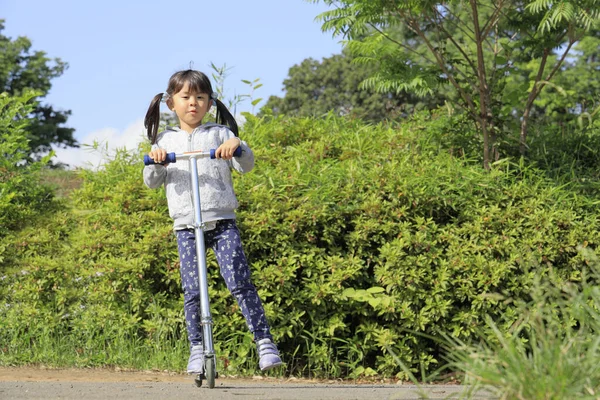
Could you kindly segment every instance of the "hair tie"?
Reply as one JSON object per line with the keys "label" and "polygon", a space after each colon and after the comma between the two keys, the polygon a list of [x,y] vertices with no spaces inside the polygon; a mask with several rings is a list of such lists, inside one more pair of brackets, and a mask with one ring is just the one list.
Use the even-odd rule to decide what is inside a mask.
{"label": "hair tie", "polygon": [[216,92],[212,92],[210,96],[211,99],[216,100],[218,98],[218,94]]}
{"label": "hair tie", "polygon": [[166,103],[167,101],[170,97],[170,95],[166,92],[162,93],[162,95],[161,102]]}

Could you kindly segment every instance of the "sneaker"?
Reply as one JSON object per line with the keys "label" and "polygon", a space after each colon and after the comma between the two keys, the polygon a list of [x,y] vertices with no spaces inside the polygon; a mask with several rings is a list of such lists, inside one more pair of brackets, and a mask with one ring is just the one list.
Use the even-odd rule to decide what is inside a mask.
{"label": "sneaker", "polygon": [[204,358],[203,347],[200,343],[200,345],[196,345],[192,346],[188,363],[187,370],[187,374],[199,374],[204,372]]}
{"label": "sneaker", "polygon": [[259,366],[262,371],[265,371],[279,366],[283,364],[276,346],[270,339],[266,338],[258,341],[257,345],[257,349],[259,358]]}

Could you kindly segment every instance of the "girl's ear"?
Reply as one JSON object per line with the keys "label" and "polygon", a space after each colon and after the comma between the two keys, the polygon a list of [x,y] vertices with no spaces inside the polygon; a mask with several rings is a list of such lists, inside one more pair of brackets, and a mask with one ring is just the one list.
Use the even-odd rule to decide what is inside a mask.
{"label": "girl's ear", "polygon": [[173,108],[173,103],[171,98],[169,97],[166,102],[167,107],[172,111],[174,111]]}

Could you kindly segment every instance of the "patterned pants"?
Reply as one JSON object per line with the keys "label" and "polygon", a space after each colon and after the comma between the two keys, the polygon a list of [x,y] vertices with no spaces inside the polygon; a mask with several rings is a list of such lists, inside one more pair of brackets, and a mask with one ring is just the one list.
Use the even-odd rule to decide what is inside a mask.
{"label": "patterned pants", "polygon": [[[265,338],[272,339],[262,303],[252,282],[249,267],[243,250],[239,231],[234,220],[218,220],[215,229],[204,232],[205,244],[207,249],[212,248],[215,253],[220,269],[221,275],[224,279],[229,290],[236,299],[248,326],[254,337],[255,341]],[[202,327],[200,323],[200,301],[197,262],[194,230],[177,230],[176,233],[180,262],[180,269],[184,299],[184,309],[189,341],[192,346],[202,343]]]}

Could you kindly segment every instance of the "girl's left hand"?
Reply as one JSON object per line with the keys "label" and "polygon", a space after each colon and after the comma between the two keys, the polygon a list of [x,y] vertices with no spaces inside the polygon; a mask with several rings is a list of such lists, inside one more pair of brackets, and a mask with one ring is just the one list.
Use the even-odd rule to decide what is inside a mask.
{"label": "girl's left hand", "polygon": [[215,158],[218,158],[228,160],[232,158],[235,151],[241,144],[241,140],[239,138],[235,137],[229,139],[219,146],[215,151]]}

